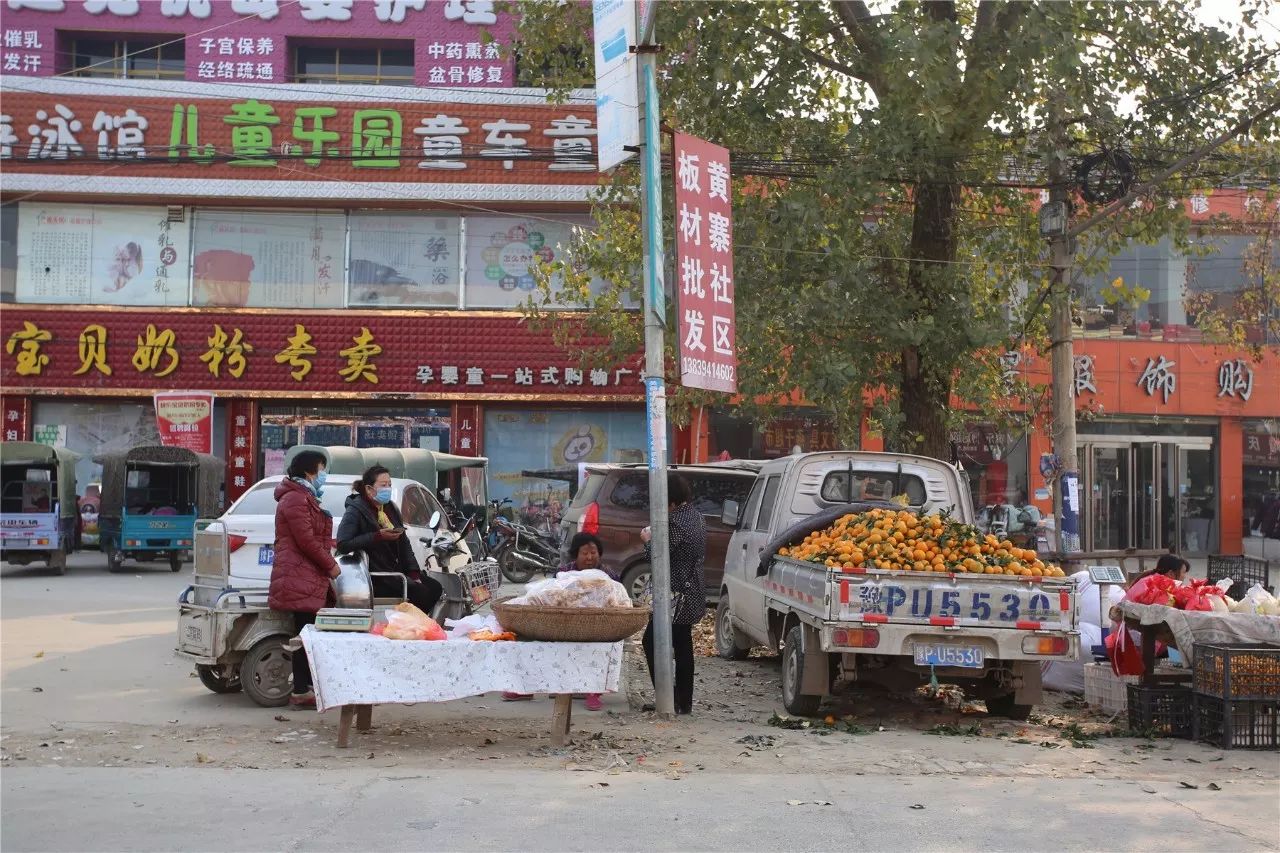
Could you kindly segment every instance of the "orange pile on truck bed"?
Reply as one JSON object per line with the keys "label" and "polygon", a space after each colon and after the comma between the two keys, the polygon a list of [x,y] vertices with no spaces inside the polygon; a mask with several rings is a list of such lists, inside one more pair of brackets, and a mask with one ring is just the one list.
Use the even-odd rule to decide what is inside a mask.
{"label": "orange pile on truck bed", "polygon": [[867,569],[946,573],[994,574],[1029,577],[1065,577],[1063,569],[1043,563],[1034,550],[1020,548],[993,535],[983,535],[977,528],[938,514],[923,516],[906,510],[876,509],[863,513],[845,515],[827,528],[808,534],[800,544],[780,549],[777,555],[848,571]]}

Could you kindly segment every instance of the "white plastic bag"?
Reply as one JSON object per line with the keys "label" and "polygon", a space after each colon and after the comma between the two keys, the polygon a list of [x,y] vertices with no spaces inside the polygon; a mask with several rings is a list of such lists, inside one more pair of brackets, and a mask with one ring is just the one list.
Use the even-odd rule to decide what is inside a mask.
{"label": "white plastic bag", "polygon": [[488,630],[496,634],[502,631],[497,619],[493,614],[472,614],[460,620],[446,619],[445,626],[448,630],[448,639],[470,641],[468,634],[479,631]]}
{"label": "white plastic bag", "polygon": [[1240,612],[1261,615],[1280,616],[1280,602],[1258,583],[1250,587],[1241,603]]}
{"label": "white plastic bag", "polygon": [[511,600],[509,605],[535,605],[539,606],[596,608],[609,607],[628,607],[633,606],[624,586],[611,578],[602,570],[591,570],[560,572],[556,576],[528,585],[525,595]]}

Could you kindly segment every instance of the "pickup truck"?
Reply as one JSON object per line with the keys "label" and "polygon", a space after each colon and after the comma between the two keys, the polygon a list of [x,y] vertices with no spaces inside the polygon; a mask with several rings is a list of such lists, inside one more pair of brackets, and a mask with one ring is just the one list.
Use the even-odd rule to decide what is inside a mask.
{"label": "pickup truck", "polygon": [[974,512],[969,492],[957,468],[939,460],[913,455],[849,451],[796,454],[764,464],[743,506],[725,503],[723,521],[734,528],[728,549],[715,626],[717,652],[726,659],[741,659],[757,644],[782,653],[782,702],[789,713],[814,716],[821,701],[841,684],[872,681],[897,690],[914,689],[932,676],[964,686],[967,692],[986,701],[990,713],[1024,720],[1041,697],[1041,663],[1076,659],[1078,651],[1076,592],[1071,579],[833,567],[774,555],[783,535],[798,522],[845,507],[873,507],[904,495],[909,509],[922,515],[944,512],[951,518],[972,525]]}

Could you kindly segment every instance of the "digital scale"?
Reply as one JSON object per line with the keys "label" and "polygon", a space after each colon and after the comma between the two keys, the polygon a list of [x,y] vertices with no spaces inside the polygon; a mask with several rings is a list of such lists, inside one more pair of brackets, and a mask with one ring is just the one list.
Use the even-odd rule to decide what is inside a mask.
{"label": "digital scale", "polygon": [[1119,566],[1101,566],[1087,566],[1091,581],[1097,586],[1099,597],[1099,610],[1102,645],[1093,647],[1092,651],[1095,656],[1105,658],[1106,638],[1110,632],[1108,614],[1109,610],[1108,605],[1109,600],[1108,587],[1115,585],[1123,586],[1128,582],[1124,570]]}
{"label": "digital scale", "polygon": [[315,626],[317,630],[326,631],[368,632],[371,628],[373,623],[373,613],[372,609],[350,608],[325,608],[318,611],[316,617]]}

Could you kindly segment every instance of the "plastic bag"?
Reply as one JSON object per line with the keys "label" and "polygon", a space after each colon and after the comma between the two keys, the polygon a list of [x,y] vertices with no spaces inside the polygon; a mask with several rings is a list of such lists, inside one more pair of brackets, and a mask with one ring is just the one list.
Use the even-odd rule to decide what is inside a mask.
{"label": "plastic bag", "polygon": [[1261,615],[1280,615],[1280,602],[1260,584],[1255,583],[1246,593],[1241,603],[1240,612]]}
{"label": "plastic bag", "polygon": [[1114,672],[1117,676],[1136,675],[1142,675],[1145,671],[1140,647],[1136,637],[1137,632],[1127,628],[1123,628],[1107,637],[1108,655]]}
{"label": "plastic bag", "polygon": [[403,602],[386,613],[387,625],[382,634],[386,638],[396,640],[444,640],[448,637],[445,632],[436,622],[415,606],[408,602]]}
{"label": "plastic bag", "polygon": [[1174,606],[1174,600],[1172,595],[1173,589],[1177,586],[1176,582],[1167,576],[1159,574],[1151,574],[1135,582],[1130,588],[1125,599],[1144,605],[1153,605]]}
{"label": "plastic bag", "polygon": [[562,572],[553,577],[531,584],[527,587],[525,595],[508,601],[509,605],[531,605],[561,607],[601,608],[606,607],[631,607],[632,603],[625,587],[602,571],[593,569],[581,571]]}
{"label": "plastic bag", "polygon": [[469,639],[468,635],[475,632],[486,631],[497,634],[503,630],[494,614],[472,614],[460,620],[446,619],[445,625],[448,640],[464,640]]}

